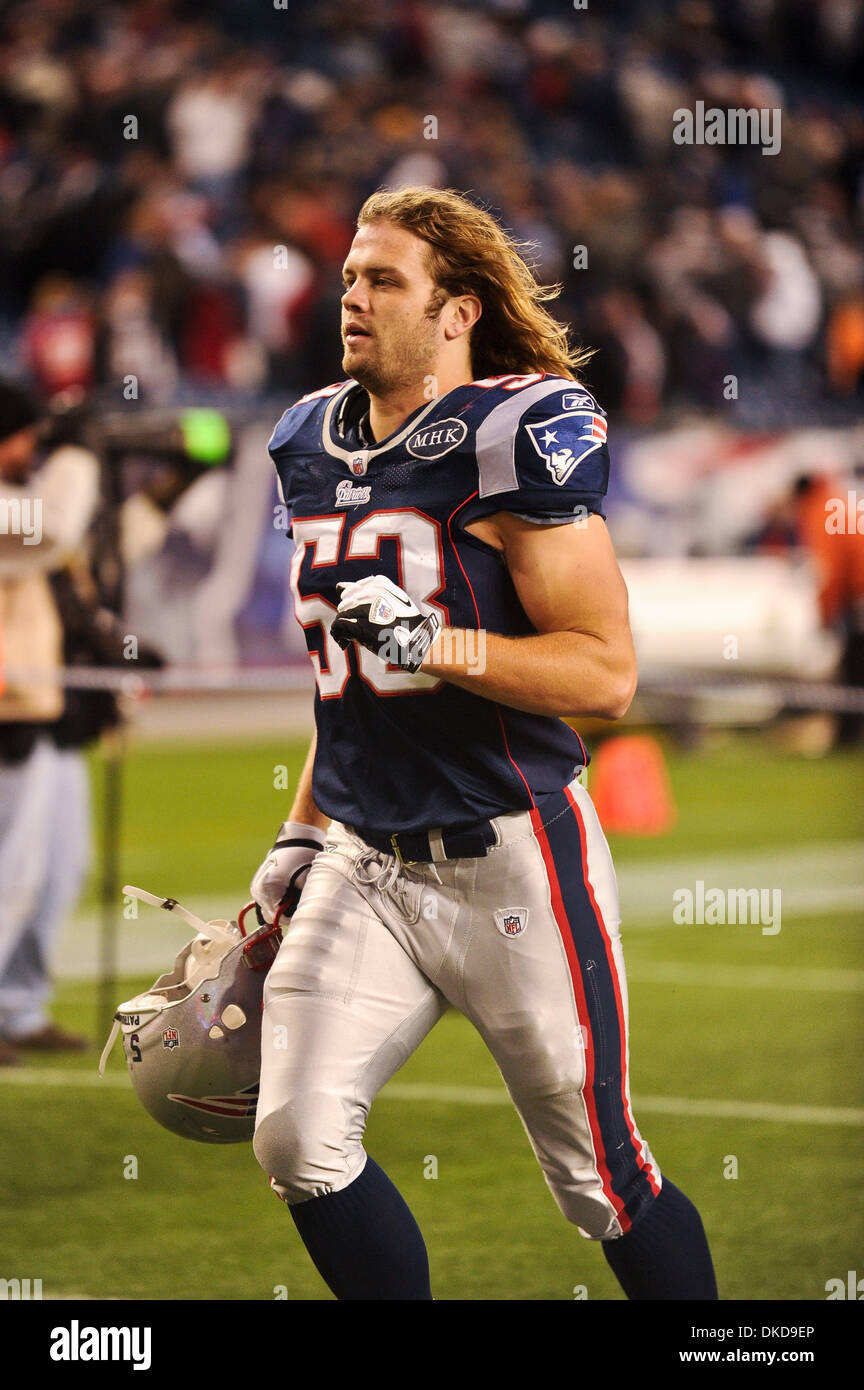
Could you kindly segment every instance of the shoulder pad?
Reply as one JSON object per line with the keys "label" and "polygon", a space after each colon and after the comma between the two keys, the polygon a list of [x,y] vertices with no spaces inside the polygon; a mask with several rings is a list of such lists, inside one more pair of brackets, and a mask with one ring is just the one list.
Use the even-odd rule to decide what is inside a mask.
{"label": "shoulder pad", "polygon": [[268,450],[273,457],[282,449],[317,412],[322,414],[328,399],[342,391],[349,381],[342,381],[307,394],[286,410],[277,423],[268,444]]}

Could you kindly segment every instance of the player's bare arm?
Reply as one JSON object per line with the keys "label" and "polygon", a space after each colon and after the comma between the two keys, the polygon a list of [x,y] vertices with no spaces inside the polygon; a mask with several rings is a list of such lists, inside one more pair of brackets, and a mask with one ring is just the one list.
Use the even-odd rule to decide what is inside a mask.
{"label": "player's bare arm", "polygon": [[489,632],[485,633],[485,664],[455,660],[452,654],[465,653],[466,644],[450,640],[450,628],[439,633],[421,669],[502,704],[534,713],[563,716],[595,716],[613,719],[622,718],[631,703],[637,683],[636,659],[629,626],[627,592],[605,523],[596,515],[579,524],[548,527],[538,526],[509,513],[499,513],[472,526],[472,531],[502,552],[522,606],[538,634],[512,638]]}
{"label": "player's bare arm", "polygon": [[317,730],[312,736],[304,766],[299,778],[289,817],[289,821],[326,830],[330,819],[319,811],[314,801],[312,790],[312,780],[317,741]]}
{"label": "player's bare arm", "polygon": [[305,763],[299,779],[289,818],[280,826],[274,845],[256,872],[251,882],[250,891],[261,921],[271,922],[291,916],[296,909],[311,864],[323,846],[329,819],[318,810],[312,794],[312,777],[317,740],[317,730],[312,738]]}

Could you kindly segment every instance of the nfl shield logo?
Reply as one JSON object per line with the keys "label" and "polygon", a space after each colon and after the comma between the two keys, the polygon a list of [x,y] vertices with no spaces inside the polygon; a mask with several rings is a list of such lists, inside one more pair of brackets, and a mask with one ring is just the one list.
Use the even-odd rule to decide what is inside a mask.
{"label": "nfl shield logo", "polygon": [[377,625],[384,625],[390,623],[395,616],[395,611],[392,605],[385,598],[376,598],[370,608],[369,620]]}
{"label": "nfl shield logo", "polygon": [[361,476],[365,474],[367,470],[367,457],[364,455],[357,455],[351,458],[349,465],[353,474],[357,476]]}
{"label": "nfl shield logo", "polygon": [[170,1050],[176,1048],[179,1044],[179,1034],[177,1029],[173,1028],[165,1028],[162,1034],[164,1048]]}
{"label": "nfl shield logo", "polygon": [[527,925],[528,909],[524,907],[500,909],[494,912],[494,920],[499,931],[504,935],[510,937],[521,934]]}

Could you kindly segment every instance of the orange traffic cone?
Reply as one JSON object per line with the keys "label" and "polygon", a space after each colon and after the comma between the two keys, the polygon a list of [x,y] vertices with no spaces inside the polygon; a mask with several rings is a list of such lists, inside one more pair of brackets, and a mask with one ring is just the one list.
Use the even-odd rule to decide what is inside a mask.
{"label": "orange traffic cone", "polygon": [[677,815],[662,749],[657,739],[649,735],[614,736],[604,742],[592,759],[589,784],[590,794],[602,826],[608,832],[635,835],[659,835],[670,829],[676,823]]}

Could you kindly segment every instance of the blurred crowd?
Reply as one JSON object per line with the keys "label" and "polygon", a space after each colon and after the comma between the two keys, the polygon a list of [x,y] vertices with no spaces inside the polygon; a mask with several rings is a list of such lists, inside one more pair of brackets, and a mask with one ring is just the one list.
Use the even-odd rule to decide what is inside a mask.
{"label": "blurred crowd", "polygon": [[[538,275],[564,284],[557,311],[597,353],[588,377],[612,416],[639,427],[684,409],[727,410],[771,427],[798,422],[802,411],[840,422],[853,417],[864,393],[864,110],[854,83],[864,64],[864,0],[679,0],[639,5],[633,0],[595,0],[581,9],[558,0],[267,0],[122,0],[12,0],[0,19],[0,344],[15,373],[49,396],[72,385],[114,394],[132,377],[140,399],[156,403],[236,393],[249,399],[309,388],[339,378],[338,276],[360,202],[378,186],[423,183],[467,189],[532,246]],[[781,150],[770,155],[751,145],[675,144],[673,112],[701,101],[708,107],[781,109]]]}

